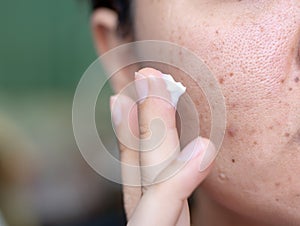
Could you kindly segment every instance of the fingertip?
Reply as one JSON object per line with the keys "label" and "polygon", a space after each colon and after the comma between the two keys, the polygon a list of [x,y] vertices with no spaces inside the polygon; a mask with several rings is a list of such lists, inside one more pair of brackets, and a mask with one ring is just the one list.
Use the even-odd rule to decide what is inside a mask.
{"label": "fingertip", "polygon": [[131,111],[135,106],[135,102],[129,97],[125,95],[119,94],[118,94],[110,97],[110,109],[112,114],[112,118],[115,125],[119,125],[121,122],[123,118],[123,116],[125,116],[124,118],[128,119],[130,118],[129,115]]}
{"label": "fingertip", "polygon": [[205,171],[212,165],[216,158],[218,153],[216,148],[215,147],[215,146],[210,140],[203,138],[202,143],[204,151],[204,154],[201,160],[200,166],[199,169],[200,172],[204,172]]}
{"label": "fingertip", "polygon": [[160,71],[153,68],[147,67],[143,68],[138,71],[138,73],[146,76],[151,75],[153,76],[160,77],[162,76],[162,72],[160,72]]}
{"label": "fingertip", "polygon": [[118,97],[120,95],[115,95],[110,97],[110,103],[111,117],[114,125],[117,126],[121,123],[122,119],[122,106]]}
{"label": "fingertip", "polygon": [[190,160],[196,157],[202,152],[204,151],[203,148],[203,142],[202,140],[203,138],[199,136],[186,145],[180,153],[177,158],[178,161],[185,162]]}
{"label": "fingertip", "polygon": [[188,197],[199,184],[201,184],[211,171],[214,161],[216,155],[215,149],[213,143],[208,139],[199,136],[189,143],[182,151],[179,155],[175,162],[168,167],[176,167],[168,172],[176,172],[176,175],[167,182],[164,188],[168,190],[168,189],[176,187],[179,188],[174,190],[174,194],[183,199]]}

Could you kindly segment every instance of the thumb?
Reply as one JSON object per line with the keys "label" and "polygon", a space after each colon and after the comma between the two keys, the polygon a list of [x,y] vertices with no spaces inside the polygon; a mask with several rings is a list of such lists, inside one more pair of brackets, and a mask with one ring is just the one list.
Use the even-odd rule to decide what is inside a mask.
{"label": "thumb", "polygon": [[157,186],[161,193],[166,193],[166,196],[174,196],[179,199],[183,200],[189,197],[191,194],[197,187],[206,177],[209,173],[212,167],[215,158],[217,154],[216,150],[212,142],[205,138],[199,137],[190,142],[180,153],[176,160],[171,163],[168,167],[161,172],[157,179],[164,178],[171,178],[160,185],[159,183]]}
{"label": "thumb", "polygon": [[169,179],[161,183],[150,186],[146,194],[142,198],[134,213],[128,225],[164,225],[168,226],[175,225],[180,215],[185,199],[188,198],[198,185],[204,180],[211,170],[213,161],[214,161],[216,154],[216,150],[211,142],[207,139],[199,137],[188,144],[179,155],[170,165],[159,174],[158,179],[165,178],[167,174]]}

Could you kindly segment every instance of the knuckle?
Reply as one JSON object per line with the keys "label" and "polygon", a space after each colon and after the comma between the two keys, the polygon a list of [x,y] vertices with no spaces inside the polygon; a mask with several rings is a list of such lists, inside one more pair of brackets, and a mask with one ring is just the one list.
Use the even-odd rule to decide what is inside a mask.
{"label": "knuckle", "polygon": [[126,186],[124,186],[123,189],[123,198],[124,206],[126,213],[127,217],[129,218],[132,214],[137,204],[138,203],[141,196],[141,192],[140,188],[130,188]]}
{"label": "knuckle", "polygon": [[145,123],[140,123],[139,127],[140,131],[140,138],[142,139],[149,138],[151,135],[151,131],[149,125]]}
{"label": "knuckle", "polygon": [[125,145],[121,143],[119,143],[119,150],[120,152],[124,152],[128,151],[128,147]]}

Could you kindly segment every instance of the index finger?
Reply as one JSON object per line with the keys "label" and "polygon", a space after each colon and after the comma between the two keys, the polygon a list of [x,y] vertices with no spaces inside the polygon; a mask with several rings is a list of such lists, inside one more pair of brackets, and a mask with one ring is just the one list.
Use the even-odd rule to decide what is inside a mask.
{"label": "index finger", "polygon": [[140,158],[142,169],[141,168],[143,189],[152,184],[157,176],[178,154],[180,150],[180,146],[178,134],[176,126],[176,109],[172,102],[170,93],[167,89],[165,82],[162,78],[163,74],[159,71],[151,68],[144,68],[137,73],[135,82],[138,95],[144,99],[139,102],[138,107],[139,120],[140,138],[140,152],[141,150]]}
{"label": "index finger", "polygon": [[122,176],[123,186],[123,198],[126,215],[129,220],[136,206],[140,199],[141,195],[141,187],[139,186],[141,182],[140,174],[139,161],[139,154],[137,150],[134,150],[138,145],[136,137],[138,137],[137,109],[136,104],[128,97],[121,94],[110,97],[110,106],[112,114],[112,118],[118,141],[120,154]]}

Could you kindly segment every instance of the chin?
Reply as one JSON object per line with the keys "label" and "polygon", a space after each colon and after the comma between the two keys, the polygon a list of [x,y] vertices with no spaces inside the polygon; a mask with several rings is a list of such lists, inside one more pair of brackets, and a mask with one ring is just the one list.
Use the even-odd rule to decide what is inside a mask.
{"label": "chin", "polygon": [[254,157],[246,157],[233,160],[231,152],[222,149],[218,157],[213,171],[201,186],[204,194],[231,213],[235,216],[240,216],[249,220],[249,222],[257,222],[253,225],[288,225],[286,226],[300,225],[300,181],[299,162],[296,158],[288,162],[279,161],[277,158],[270,160],[263,159],[259,160]]}

